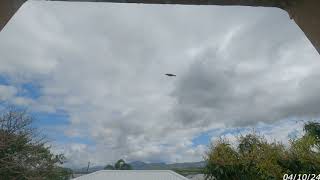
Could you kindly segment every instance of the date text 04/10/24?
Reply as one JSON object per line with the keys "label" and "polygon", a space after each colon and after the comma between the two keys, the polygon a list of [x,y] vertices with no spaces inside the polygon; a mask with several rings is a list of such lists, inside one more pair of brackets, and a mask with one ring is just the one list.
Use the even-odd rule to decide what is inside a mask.
{"label": "date text 04/10/24", "polygon": [[283,180],[320,180],[320,174],[284,174],[283,176]]}

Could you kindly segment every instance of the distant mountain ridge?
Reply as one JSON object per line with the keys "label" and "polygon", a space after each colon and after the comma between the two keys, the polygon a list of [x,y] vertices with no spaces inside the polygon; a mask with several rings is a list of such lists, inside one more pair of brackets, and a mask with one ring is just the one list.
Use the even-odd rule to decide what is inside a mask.
{"label": "distant mountain ridge", "polygon": [[[205,162],[204,161],[196,162],[177,163],[170,164],[162,163],[147,163],[140,161],[135,161],[130,163],[128,163],[132,166],[133,170],[165,170],[178,169],[197,168],[201,168],[205,166]],[[94,166],[89,168],[89,173],[101,170],[103,170],[104,166]],[[73,169],[74,172],[81,173],[86,172],[87,168],[85,167],[83,168],[77,169]]]}
{"label": "distant mountain ridge", "polygon": [[162,163],[147,163],[140,161],[133,161],[135,162],[131,162],[130,164],[134,170],[162,170],[177,169],[194,168],[201,168],[205,166],[205,162],[204,161],[196,162],[177,163],[170,164]]}
{"label": "distant mountain ridge", "polygon": [[[92,166],[94,167],[90,167],[88,171],[88,173],[91,173],[97,171],[105,169],[104,168],[104,166]],[[85,167],[81,168],[73,169],[73,172],[76,173],[87,173],[87,167]]]}

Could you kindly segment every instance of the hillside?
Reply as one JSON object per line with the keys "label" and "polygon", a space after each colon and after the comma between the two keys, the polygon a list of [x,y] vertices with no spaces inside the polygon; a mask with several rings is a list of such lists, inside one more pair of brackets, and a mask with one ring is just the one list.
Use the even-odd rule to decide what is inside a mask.
{"label": "hillside", "polygon": [[140,161],[136,161],[131,163],[130,164],[134,170],[158,170],[167,169],[178,169],[195,168],[201,168],[205,166],[205,162],[203,161],[199,162],[195,162],[177,163],[170,164],[162,163],[145,163]]}
{"label": "hillside", "polygon": [[[147,163],[140,161],[133,161],[135,162],[131,162],[130,164],[134,170],[178,170],[193,169],[197,169],[201,168],[205,166],[205,162],[204,161],[196,162],[177,163],[170,164],[162,163]],[[99,170],[103,170],[104,167],[102,166],[94,166],[89,168],[89,172],[94,172]],[[85,173],[87,170],[86,166],[82,168],[77,169],[73,169],[74,172],[79,173]]]}

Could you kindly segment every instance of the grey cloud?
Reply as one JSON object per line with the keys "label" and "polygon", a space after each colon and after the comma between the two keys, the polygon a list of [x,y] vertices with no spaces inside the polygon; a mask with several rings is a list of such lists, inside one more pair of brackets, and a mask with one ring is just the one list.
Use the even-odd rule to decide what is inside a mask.
{"label": "grey cloud", "polygon": [[[312,70],[320,67],[316,57],[309,59],[305,57],[295,57],[293,51],[290,57],[283,55],[283,51],[288,51],[305,40],[301,38],[294,38],[294,40],[289,40],[290,35],[286,34],[277,48],[274,49],[274,41],[261,42],[251,41],[249,37],[241,41],[237,41],[238,37],[244,37],[243,33],[238,33],[226,48],[228,48],[226,57],[218,51],[216,47],[212,47],[205,50],[198,55],[198,61],[195,61],[177,83],[172,95],[178,101],[178,106],[173,110],[177,115],[178,119],[184,124],[189,124],[198,121],[204,121],[203,126],[223,121],[229,126],[241,125],[242,126],[255,124],[260,121],[271,122],[290,117],[315,118],[319,116],[319,105],[318,84],[314,83],[320,74]],[[238,42],[251,45],[256,44],[257,48],[249,49],[241,49],[245,47],[238,46]],[[278,36],[275,30],[268,33],[269,38],[277,40]],[[305,48],[299,49],[301,54],[311,53],[309,49]],[[259,32],[259,26],[249,30]],[[288,39],[293,45],[288,45],[283,39]],[[255,51],[260,45],[264,51]],[[242,53],[249,56],[241,56]]]}
{"label": "grey cloud", "polygon": [[[226,126],[252,125],[260,121],[269,123],[292,116],[316,116],[319,100],[316,89],[320,87],[313,83],[319,77],[315,72],[319,70],[318,55],[298,28],[283,11],[271,8],[260,8],[203,6],[149,5],[101,3],[72,3],[28,1],[8,25],[0,34],[0,75],[6,75],[16,84],[27,82],[36,82],[41,88],[41,95],[29,106],[35,111],[65,111],[70,118],[70,125],[62,130],[67,136],[90,137],[96,144],[91,146],[84,144],[61,145],[74,164],[86,163],[88,158],[97,163],[111,162],[122,156],[132,160],[140,159],[153,161],[157,157],[166,161],[187,160],[200,160],[203,147],[192,147],[192,139],[201,132]],[[174,73],[178,76],[172,79],[163,75],[167,73]]]}

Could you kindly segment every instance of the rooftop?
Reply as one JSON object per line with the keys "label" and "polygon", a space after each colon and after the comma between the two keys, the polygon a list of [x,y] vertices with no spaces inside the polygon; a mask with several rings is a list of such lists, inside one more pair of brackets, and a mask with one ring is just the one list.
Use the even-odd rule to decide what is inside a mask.
{"label": "rooftop", "polygon": [[73,180],[126,180],[130,179],[137,180],[188,180],[188,179],[172,171],[168,170],[102,170],[93,173],[76,178]]}

